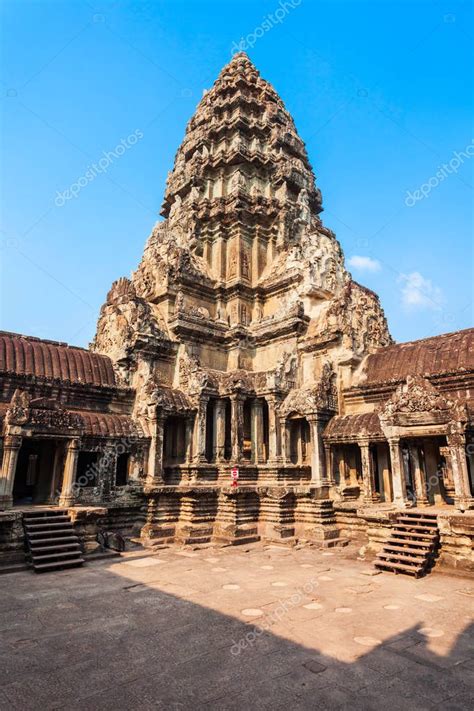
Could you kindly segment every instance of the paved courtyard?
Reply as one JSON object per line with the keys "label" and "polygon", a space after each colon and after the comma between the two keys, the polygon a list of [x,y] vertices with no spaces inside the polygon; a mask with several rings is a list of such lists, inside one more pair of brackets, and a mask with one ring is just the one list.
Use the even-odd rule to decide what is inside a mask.
{"label": "paved courtyard", "polygon": [[296,549],[257,545],[247,547],[190,549],[170,548],[147,557],[142,553],[88,564],[82,569],[42,575],[26,572],[0,576],[0,707],[6,709],[212,709],[403,709],[445,709],[454,711],[474,708],[473,579],[435,574],[419,580],[388,574],[371,575],[371,563],[354,560],[355,550],[342,549],[324,553],[309,547]]}

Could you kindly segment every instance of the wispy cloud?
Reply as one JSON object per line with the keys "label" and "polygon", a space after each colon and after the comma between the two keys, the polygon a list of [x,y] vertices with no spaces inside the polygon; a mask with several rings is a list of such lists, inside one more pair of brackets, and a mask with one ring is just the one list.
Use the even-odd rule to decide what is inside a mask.
{"label": "wispy cloud", "polygon": [[348,260],[349,266],[360,271],[375,272],[380,271],[381,267],[380,262],[367,256],[353,255]]}
{"label": "wispy cloud", "polygon": [[424,277],[421,273],[415,271],[408,274],[401,274],[398,281],[401,285],[401,290],[402,302],[405,307],[413,309],[422,309],[441,310],[443,302],[443,295],[441,289],[433,285],[432,281]]}

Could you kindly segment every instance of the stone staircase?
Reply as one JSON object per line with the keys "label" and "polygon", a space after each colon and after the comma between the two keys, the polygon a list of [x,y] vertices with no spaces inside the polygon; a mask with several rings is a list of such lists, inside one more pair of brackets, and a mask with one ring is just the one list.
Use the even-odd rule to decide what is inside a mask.
{"label": "stone staircase", "polygon": [[436,514],[428,513],[418,510],[401,513],[398,517],[397,523],[393,525],[390,537],[377,557],[375,567],[380,570],[412,575],[417,578],[426,574],[433,566],[439,543],[439,533]]}
{"label": "stone staircase", "polygon": [[79,538],[75,535],[73,525],[66,509],[39,509],[23,513],[23,524],[25,532],[28,558],[35,572],[45,572],[82,565],[84,561],[79,542]]}

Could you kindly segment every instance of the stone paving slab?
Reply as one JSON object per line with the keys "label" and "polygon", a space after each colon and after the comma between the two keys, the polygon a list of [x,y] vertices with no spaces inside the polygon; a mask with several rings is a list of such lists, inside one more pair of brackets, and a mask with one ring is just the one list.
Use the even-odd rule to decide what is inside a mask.
{"label": "stone paving slab", "polygon": [[356,560],[353,549],[334,550],[330,556],[310,547],[284,549],[256,544],[244,547],[185,550],[171,547],[152,554],[89,563],[84,568],[44,575],[22,572],[0,576],[0,709],[94,709],[286,709],[413,709],[470,709],[474,706],[473,580],[435,573],[420,580],[385,573],[370,577],[371,564]]}

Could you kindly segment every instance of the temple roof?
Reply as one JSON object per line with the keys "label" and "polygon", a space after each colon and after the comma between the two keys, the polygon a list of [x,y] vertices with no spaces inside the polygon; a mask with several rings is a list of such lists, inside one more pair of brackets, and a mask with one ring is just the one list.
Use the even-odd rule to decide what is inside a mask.
{"label": "temple roof", "polygon": [[405,380],[407,376],[420,376],[425,377],[438,375],[470,372],[474,371],[474,328],[410,342],[397,344],[381,348],[366,358],[357,385],[364,385]]}
{"label": "temple roof", "polygon": [[55,379],[66,382],[107,387],[116,387],[116,380],[111,360],[106,356],[64,343],[40,339],[35,337],[6,332],[0,332],[0,372],[26,376],[33,376],[51,379]]}
{"label": "temple roof", "polygon": [[360,413],[333,417],[329,422],[324,431],[324,438],[330,440],[354,442],[360,439],[370,437],[373,439],[380,439],[384,437],[380,423],[379,417],[377,413]]}

